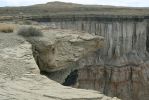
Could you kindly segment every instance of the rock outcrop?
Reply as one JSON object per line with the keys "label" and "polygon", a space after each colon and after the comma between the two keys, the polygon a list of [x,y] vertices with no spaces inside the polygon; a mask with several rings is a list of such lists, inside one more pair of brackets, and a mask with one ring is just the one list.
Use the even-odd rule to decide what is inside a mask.
{"label": "rock outcrop", "polygon": [[85,56],[97,50],[102,46],[104,41],[103,37],[93,35],[85,33],[78,32],[72,31],[63,31],[65,30],[54,31],[50,30],[49,33],[44,33],[44,36],[40,38],[40,37],[31,38],[29,39],[32,44],[33,52],[34,57],[41,71],[51,72],[61,70],[71,66],[76,62]]}
{"label": "rock outcrop", "polygon": [[16,80],[6,80],[7,75],[3,74],[0,73],[0,99],[3,100],[23,100],[44,100],[121,100],[114,97],[108,97],[96,91],[90,90],[81,89],[77,89],[69,87],[62,86],[62,85],[54,81],[48,79],[47,77],[39,75],[40,74],[26,74],[22,77]]}
{"label": "rock outcrop", "polygon": [[105,41],[104,48],[99,49],[97,52],[81,60],[79,64],[86,66],[76,72],[77,76],[76,83],[79,88],[86,88],[93,89],[101,91],[105,94],[111,96],[117,96],[122,99],[127,100],[148,100],[149,98],[149,61],[149,55],[148,51],[149,45],[149,33],[148,16],[116,16],[96,16],[72,17],[64,18],[62,17],[50,19],[49,21],[43,23],[49,26],[49,27],[65,29],[69,29],[83,31],[91,33],[89,34],[94,34],[105,37]]}
{"label": "rock outcrop", "polygon": [[[32,54],[31,45],[30,43],[25,41],[24,39],[20,37],[15,33],[8,34],[4,33],[0,33],[0,83],[0,99],[3,100],[53,100],[106,100],[118,100],[120,99],[105,96],[99,92],[90,90],[78,89],[73,88],[64,86],[54,81],[53,81],[45,76],[40,75],[38,67],[36,64]],[[94,38],[93,38],[93,39],[97,40]]]}
{"label": "rock outcrop", "polygon": [[[41,37],[30,37],[26,39],[32,44],[32,47],[33,55],[37,64],[38,65],[41,72],[44,73],[46,72],[50,74],[50,78],[55,77],[61,77],[59,78],[55,78],[55,80],[61,83],[63,83],[65,79],[70,73],[72,71],[76,69],[82,68],[85,66],[79,66],[78,63],[80,60],[90,55],[96,51],[103,46],[104,40],[104,38],[99,36],[93,35],[86,33],[74,31],[64,30],[51,30],[42,34],[45,36]],[[56,72],[60,73],[60,71],[63,71],[63,74],[55,74]]]}

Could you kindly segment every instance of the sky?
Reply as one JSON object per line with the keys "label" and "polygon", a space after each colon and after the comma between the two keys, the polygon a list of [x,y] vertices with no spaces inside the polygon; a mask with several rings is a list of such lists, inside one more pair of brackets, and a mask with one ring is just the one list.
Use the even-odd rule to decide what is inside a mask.
{"label": "sky", "polygon": [[149,7],[149,0],[0,0],[0,7],[11,6],[24,6],[36,4],[47,3],[45,2],[58,1],[69,2],[83,4],[89,4],[108,5],[122,6],[137,7]]}

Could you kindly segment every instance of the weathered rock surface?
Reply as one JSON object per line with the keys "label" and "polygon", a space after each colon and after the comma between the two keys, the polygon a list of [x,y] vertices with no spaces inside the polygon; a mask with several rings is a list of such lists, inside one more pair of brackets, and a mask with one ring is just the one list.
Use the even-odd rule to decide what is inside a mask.
{"label": "weathered rock surface", "polygon": [[56,28],[69,29],[83,31],[102,36],[106,39],[105,40],[104,48],[99,49],[98,52],[94,53],[94,54],[89,56],[84,59],[80,60],[80,65],[84,65],[83,69],[79,70],[78,69],[77,78],[78,82],[76,83],[79,88],[88,88],[98,90],[102,92],[107,95],[113,96],[117,96],[125,100],[148,100],[149,98],[149,62],[148,63],[149,55],[148,51],[149,45],[149,27],[148,16],[144,16],[140,17],[135,16],[134,18],[130,16],[115,16],[117,17],[107,16],[108,17],[100,16],[90,17],[86,16],[86,17],[63,18],[63,17],[56,19],[51,20],[45,24],[49,26],[50,27]]}
{"label": "weathered rock surface", "polygon": [[21,78],[14,80],[7,80],[4,78],[8,75],[2,74],[0,74],[0,94],[0,99],[3,100],[31,100],[29,99],[34,100],[106,100],[118,100],[120,99],[108,97],[103,95],[98,92],[90,90],[77,89],[69,87],[67,87],[60,85],[60,84],[48,79],[47,78],[47,77],[39,75],[40,74],[26,74]]}
{"label": "weathered rock surface", "polygon": [[8,34],[4,33],[0,33],[0,83],[0,100],[50,100],[106,100],[118,100],[120,99],[108,97],[98,92],[90,90],[78,89],[63,86],[56,82],[51,80],[44,76],[40,75],[38,67],[36,64],[32,55],[31,45],[22,38],[18,36],[14,33]]}
{"label": "weathered rock surface", "polygon": [[104,41],[103,37],[102,37],[81,32],[64,30],[54,30],[56,31],[50,30],[50,31],[46,33],[45,32],[43,37],[33,37],[26,39],[31,42],[33,50],[33,55],[41,71],[50,72],[52,72],[68,68],[69,67],[76,67],[74,66],[73,66],[77,61],[86,56],[96,51],[103,46]]}

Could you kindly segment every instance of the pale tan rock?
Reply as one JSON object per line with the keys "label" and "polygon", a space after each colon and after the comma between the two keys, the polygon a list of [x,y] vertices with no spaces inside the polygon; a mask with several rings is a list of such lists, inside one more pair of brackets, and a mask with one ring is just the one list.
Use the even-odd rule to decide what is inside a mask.
{"label": "pale tan rock", "polygon": [[[106,96],[97,91],[81,89],[77,89],[69,87],[62,86],[62,85],[46,77],[39,74],[39,70],[37,65],[36,64],[32,55],[31,45],[22,38],[13,33],[11,34],[2,34],[0,33],[0,81],[0,100],[102,100],[102,98],[106,97]],[[112,100],[112,97],[110,97],[111,99]]]}
{"label": "pale tan rock", "polygon": [[33,55],[41,71],[51,72],[60,70],[65,69],[72,66],[75,63],[82,58],[96,51],[100,48],[102,47],[104,41],[103,37],[98,36],[89,34],[87,33],[77,32],[65,30],[50,30],[50,31],[46,33],[45,32],[43,37],[31,37],[26,39],[32,44]]}
{"label": "pale tan rock", "polygon": [[[1,87],[0,90],[0,98],[3,100],[5,99],[12,100],[12,98],[16,100],[31,100],[29,99],[34,100],[73,100],[71,99],[78,100],[87,100],[85,99],[94,100],[103,100],[101,99],[107,97],[103,95],[98,92],[90,90],[78,89],[73,88],[69,87],[67,87],[60,85],[60,84],[48,79],[44,76],[39,75],[35,74],[33,75],[29,74],[31,75],[23,75],[25,76],[21,78],[16,80],[9,80],[1,83],[0,86]],[[110,97],[109,97],[110,99],[107,100],[113,99]],[[1,74],[0,77],[2,78]]]}
{"label": "pale tan rock", "polygon": [[78,78],[79,82],[77,82],[79,88],[87,88],[96,90],[100,91],[109,96],[116,96],[124,100],[149,100],[149,64],[149,20],[144,17],[141,18],[137,16],[133,17],[120,15],[121,16],[115,16],[115,19],[111,16],[106,16],[102,17],[92,16],[93,17],[87,16],[82,18],[75,16],[76,20],[70,20],[70,19],[67,21],[63,20],[63,17],[59,18],[59,21],[54,21],[58,19],[54,19],[50,21],[52,22],[46,23],[46,24],[50,25],[51,23],[56,25],[57,28],[70,29],[88,32],[91,34],[95,34],[104,37],[105,41],[104,47],[99,50],[95,54],[85,58],[80,65],[84,66],[82,70],[79,73],[79,74]]}

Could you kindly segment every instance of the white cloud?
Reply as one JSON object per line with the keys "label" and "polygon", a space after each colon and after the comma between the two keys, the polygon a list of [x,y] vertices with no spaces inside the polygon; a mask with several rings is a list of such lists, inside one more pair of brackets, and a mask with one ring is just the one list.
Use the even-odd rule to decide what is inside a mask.
{"label": "white cloud", "polygon": [[[124,6],[136,6],[141,7],[142,5],[142,7],[146,6],[144,7],[149,7],[149,0],[58,0],[56,1],[70,2],[76,3],[87,4],[94,4],[105,5],[109,5]],[[0,0],[0,6],[19,6],[28,5],[37,4],[49,2],[51,1],[55,1],[56,0]]]}

